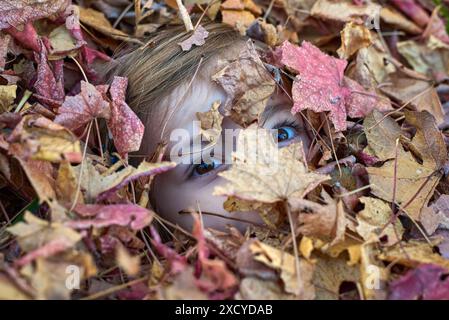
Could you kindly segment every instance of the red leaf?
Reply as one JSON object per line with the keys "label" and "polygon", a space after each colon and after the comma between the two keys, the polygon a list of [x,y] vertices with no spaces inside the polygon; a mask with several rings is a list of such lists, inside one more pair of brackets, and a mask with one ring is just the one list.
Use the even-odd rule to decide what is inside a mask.
{"label": "red leaf", "polygon": [[0,30],[12,26],[18,26],[32,21],[57,15],[58,13],[63,11],[68,6],[70,2],[69,0],[43,0],[39,1],[31,0],[2,0],[0,3]]}
{"label": "red leaf", "polygon": [[344,76],[344,71],[347,65],[347,61],[329,56],[305,40],[300,47],[294,45],[287,41],[285,41],[282,46],[277,49],[274,55],[276,57],[280,57],[282,63],[300,74],[296,78],[293,85],[292,92],[294,104],[292,108],[292,113],[296,113],[302,110],[309,109],[317,113],[328,111],[330,112],[330,119],[338,132],[346,129],[346,119],[348,114],[352,117],[361,117],[366,115],[374,108],[385,110],[391,107],[387,104],[379,104],[380,100],[375,93],[368,92],[360,85],[356,82]]}
{"label": "red leaf", "polygon": [[37,69],[37,79],[34,85],[37,94],[35,96],[43,103],[52,107],[59,107],[61,104],[65,96],[63,82],[62,68],[63,64],[62,60],[54,62],[52,70],[48,61],[46,48],[41,41],[41,47],[39,53],[35,53],[35,58],[38,64]]}
{"label": "red leaf", "polygon": [[112,225],[129,226],[134,230],[140,230],[147,226],[151,221],[153,216],[151,211],[137,205],[129,204],[97,205],[90,204],[84,205],[79,204],[75,207],[75,211],[82,217],[94,217],[93,219],[77,220],[70,221],[66,223],[66,226],[77,229],[84,229],[92,227],[100,228],[110,226]]}
{"label": "red leaf", "polygon": [[152,237],[151,241],[158,253],[165,258],[168,262],[170,266],[170,271],[174,274],[178,273],[184,270],[187,266],[187,261],[186,257],[180,255],[176,251],[164,244],[163,244],[159,235],[152,225],[150,230]]}
{"label": "red leaf", "polygon": [[95,118],[102,118],[109,119],[110,115],[110,107],[109,102],[105,101],[101,92],[96,89],[93,85],[84,81],[81,81],[81,92],[75,96],[67,96],[63,104],[59,109],[59,113],[56,117],[54,121],[72,130],[75,130],[81,127]]}
{"label": "red leaf", "polygon": [[144,125],[130,107],[125,103],[125,98],[127,83],[127,78],[114,76],[114,78],[109,91],[112,99],[111,108],[111,116],[108,123],[108,126],[112,134],[114,140],[114,144],[119,154],[123,156],[130,152],[139,150],[144,131]]}
{"label": "red leaf", "polygon": [[418,299],[429,300],[449,300],[449,278],[444,278],[443,276],[448,274],[449,271],[437,265],[427,264],[422,264],[415,269],[408,272],[403,276],[390,284],[390,293],[389,300],[414,300]]}
{"label": "red leaf", "polygon": [[40,52],[41,48],[39,37],[34,27],[31,22],[29,22],[23,26],[23,30],[19,30],[19,29],[15,27],[11,27],[5,30],[8,33],[15,38],[15,39],[23,48],[32,50],[36,52]]}
{"label": "red leaf", "polygon": [[24,266],[40,257],[47,257],[52,256],[60,252],[62,252],[69,248],[73,247],[73,243],[68,240],[64,238],[59,238],[61,239],[56,239],[49,242],[35,250],[28,253],[15,262],[15,265],[19,266]]}

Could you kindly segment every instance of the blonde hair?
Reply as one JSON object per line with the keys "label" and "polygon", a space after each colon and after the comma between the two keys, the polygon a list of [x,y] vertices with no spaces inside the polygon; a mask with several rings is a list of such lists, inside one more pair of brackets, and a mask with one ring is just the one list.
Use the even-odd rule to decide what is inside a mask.
{"label": "blonde hair", "polygon": [[200,60],[203,66],[213,57],[230,48],[238,42],[242,40],[242,36],[230,26],[220,23],[208,22],[201,25],[210,33],[202,46],[194,46],[188,51],[183,51],[178,44],[191,36],[193,32],[186,32],[183,25],[177,26],[169,26],[151,38],[145,40],[146,45],[121,54],[105,71],[105,77],[108,82],[116,75],[128,77],[127,103],[141,118],[145,118],[146,111],[167,96],[177,87],[190,80],[198,67]]}

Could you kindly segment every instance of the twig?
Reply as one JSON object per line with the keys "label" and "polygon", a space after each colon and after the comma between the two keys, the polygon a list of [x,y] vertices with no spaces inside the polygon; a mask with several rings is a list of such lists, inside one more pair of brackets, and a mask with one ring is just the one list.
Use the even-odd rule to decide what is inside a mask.
{"label": "twig", "polygon": [[176,0],[176,2],[178,6],[180,16],[185,26],[187,32],[193,31],[194,30],[192,22],[186,8],[185,7],[182,2],[182,0]]}
{"label": "twig", "polygon": [[292,234],[293,246],[295,258],[295,263],[296,275],[298,283],[298,288],[301,288],[301,280],[300,271],[299,258],[299,254],[296,237],[291,211],[287,202],[288,201],[283,201],[284,207],[286,211],[289,221],[290,227]]}

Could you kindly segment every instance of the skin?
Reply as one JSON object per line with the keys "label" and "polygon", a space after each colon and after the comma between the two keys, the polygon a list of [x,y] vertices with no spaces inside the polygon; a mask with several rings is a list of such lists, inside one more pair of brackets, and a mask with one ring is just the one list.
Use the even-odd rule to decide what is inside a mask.
{"label": "skin", "polygon": [[[160,215],[187,230],[192,230],[193,217],[189,214],[179,214],[180,211],[202,211],[204,226],[223,230],[227,224],[244,231],[248,223],[207,215],[207,211],[227,217],[233,217],[258,223],[262,222],[257,212],[237,212],[229,213],[222,208],[226,197],[212,195],[214,188],[218,185],[226,183],[225,179],[217,175],[221,171],[226,170],[231,164],[220,164],[225,156],[230,155],[218,154],[214,155],[215,168],[209,171],[199,170],[199,165],[191,164],[194,158],[196,163],[200,162],[200,152],[193,155],[184,155],[180,164],[172,170],[157,176],[154,181],[151,198],[154,208]],[[172,131],[180,128],[188,130],[190,136],[199,133],[198,129],[194,130],[194,121],[198,121],[195,113],[209,111],[214,101],[226,101],[226,94],[222,88],[211,80],[211,76],[221,69],[220,59],[212,59],[213,61],[202,68],[189,89],[186,85],[180,87],[162,100],[157,108],[153,109],[159,110],[159,114],[153,114],[148,117],[148,121],[141,150],[145,154],[149,154],[153,151],[160,140],[155,138],[160,137],[166,121],[165,133],[166,141]],[[291,115],[291,100],[278,88],[267,103],[267,107],[261,118],[261,126],[268,129],[283,127],[277,132],[288,133],[289,138],[279,143],[280,148],[301,138],[306,151],[310,142],[299,114]],[[226,116],[222,123],[222,136],[225,129],[243,129]],[[242,46],[224,52],[220,58],[231,59],[237,58]],[[178,141],[171,141],[164,156],[165,160],[170,160],[170,150]],[[188,141],[184,150],[190,150]],[[155,122],[150,119],[161,119],[165,120]],[[287,125],[281,125],[287,121]]]}

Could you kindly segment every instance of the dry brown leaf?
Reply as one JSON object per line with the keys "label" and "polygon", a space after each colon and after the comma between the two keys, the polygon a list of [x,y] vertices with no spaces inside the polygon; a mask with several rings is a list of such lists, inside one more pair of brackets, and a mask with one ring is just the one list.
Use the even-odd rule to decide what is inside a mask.
{"label": "dry brown leaf", "polygon": [[391,73],[383,80],[381,80],[391,84],[383,86],[380,90],[389,96],[397,100],[402,104],[408,103],[412,106],[416,107],[416,110],[421,111],[427,111],[434,115],[438,124],[444,123],[444,112],[440,100],[436,91],[428,81],[411,78],[397,73]]}
{"label": "dry brown leaf", "polygon": [[313,299],[315,296],[315,291],[312,282],[311,284],[314,267],[311,263],[298,257],[300,274],[299,276],[301,283],[298,283],[298,277],[296,273],[296,260],[294,256],[290,254],[257,241],[255,241],[250,245],[250,249],[254,255],[254,259],[261,262],[270,267],[274,268],[280,272],[280,276],[284,283],[285,291],[296,295],[301,299]]}
{"label": "dry brown leaf", "polygon": [[[401,135],[401,130],[398,124],[390,117],[383,119],[385,115],[375,110],[365,118],[363,124],[366,137],[368,141],[369,148],[375,153],[373,154],[381,160],[388,160],[394,158],[396,153],[396,141]],[[398,147],[398,153],[403,152],[402,148]]]}
{"label": "dry brown leaf", "polygon": [[351,22],[346,23],[344,29],[340,32],[341,36],[341,45],[337,52],[341,59],[348,59],[360,49],[369,46],[372,42],[370,30],[363,25],[357,24],[351,21]]}
{"label": "dry brown leaf", "polygon": [[443,228],[449,230],[449,195],[443,194],[429,207],[426,207],[422,209],[420,217],[420,221],[427,233],[431,235],[435,232],[437,228]]}
{"label": "dry brown leaf", "polygon": [[270,132],[254,125],[239,133],[237,144],[237,150],[233,154],[234,165],[228,170],[218,174],[232,183],[222,186],[216,186],[213,195],[220,195],[233,196],[240,199],[268,203],[274,203],[294,197],[302,197],[324,181],[329,180],[328,176],[310,172],[301,161],[304,151],[301,143],[294,143],[284,148],[278,149]]}
{"label": "dry brown leaf", "polygon": [[379,255],[378,258],[385,261],[397,263],[411,268],[415,268],[420,264],[426,263],[435,264],[447,269],[449,269],[449,260],[445,259],[441,256],[433,251],[433,248],[426,242],[415,240],[411,240],[408,242],[403,242],[392,247],[385,248]]}
{"label": "dry brown leaf", "polygon": [[333,245],[343,240],[346,227],[348,224],[343,207],[342,200],[336,201],[329,196],[324,190],[322,196],[327,204],[323,205],[305,199],[295,198],[288,199],[292,212],[298,212],[298,221],[299,225],[298,232],[308,237],[317,238],[325,242],[329,242]]}
{"label": "dry brown leaf", "polygon": [[368,2],[362,5],[356,5],[350,0],[335,1],[331,0],[317,0],[311,10],[310,14],[315,17],[328,20],[334,20],[338,21],[345,22],[355,21],[360,23],[364,23],[366,17],[376,17],[379,15],[381,7],[380,5],[373,2]]}
{"label": "dry brown leaf", "polygon": [[221,85],[227,94],[227,99],[224,104],[225,115],[229,115],[233,121],[245,127],[257,120],[262,113],[270,96],[274,92],[275,86],[275,82],[270,74],[265,68],[264,64],[260,59],[255,47],[250,39],[236,61],[233,61],[213,76],[212,79]]}
{"label": "dry brown leaf", "polygon": [[4,112],[9,111],[16,97],[16,95],[17,85],[1,85],[0,88],[0,112]]}
{"label": "dry brown leaf", "polygon": [[[393,213],[390,206],[382,200],[370,197],[361,197],[360,202],[364,204],[365,208],[357,214],[356,218],[358,223],[356,230],[358,234],[362,236],[365,241],[373,239],[373,237],[379,239],[387,235],[387,241],[383,244],[389,245],[393,245],[402,239],[402,234],[404,233],[404,229],[400,221],[396,219],[395,223],[389,223],[390,220]],[[383,229],[386,224],[387,226],[380,235],[379,231]]]}
{"label": "dry brown leaf", "polygon": [[376,244],[368,241],[360,246],[360,251],[361,255],[360,262],[360,283],[364,298],[368,300],[377,300],[386,299],[387,295],[386,287],[389,276],[389,268],[385,267],[383,263],[376,258],[378,252],[375,248]]}
{"label": "dry brown leaf", "polygon": [[[69,204],[71,205],[75,199],[76,192],[77,186],[77,177],[73,168],[68,161],[63,161],[60,165],[58,171],[57,177],[55,183],[55,189],[58,201],[62,203]],[[84,204],[83,197],[78,197],[77,203]]]}
{"label": "dry brown leaf", "polygon": [[206,112],[197,112],[196,115],[201,124],[200,125],[201,133],[208,141],[212,142],[217,142],[221,134],[222,128],[222,121],[224,117],[219,112],[220,101],[215,101],[212,105],[210,110]]}
{"label": "dry brown leaf", "polygon": [[80,14],[80,22],[98,31],[107,36],[109,36],[115,39],[121,40],[125,40],[130,37],[125,33],[120,30],[113,28],[111,24],[108,20],[103,13],[90,8],[85,8],[77,6],[79,10]]}
{"label": "dry brown leaf", "polygon": [[38,115],[26,115],[16,127],[11,134],[8,139],[11,143],[10,147],[10,151],[13,155],[24,159],[43,160],[53,162],[59,162],[66,160],[73,162],[80,162],[82,157],[81,152],[80,143],[76,136],[70,131],[62,126],[57,124],[46,118]]}
{"label": "dry brown leaf", "polygon": [[140,269],[140,257],[138,256],[132,256],[128,251],[123,245],[117,245],[116,256],[117,265],[123,270],[130,276],[135,276],[139,273]]}
{"label": "dry brown leaf", "polygon": [[412,21],[404,16],[396,10],[390,7],[383,6],[380,12],[380,18],[385,22],[393,26],[412,34],[421,34],[423,30]]}

